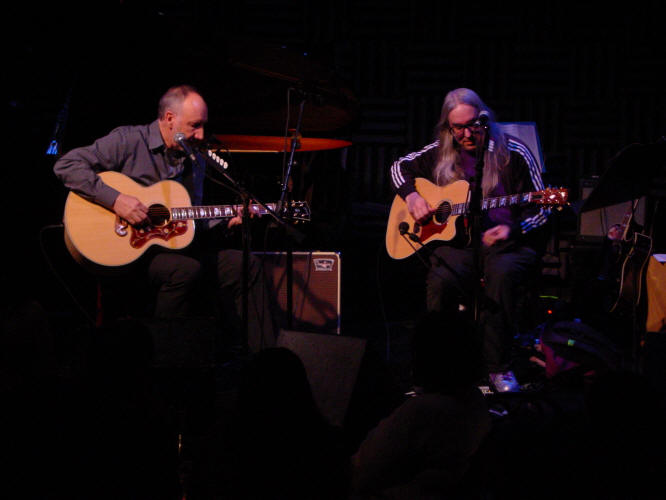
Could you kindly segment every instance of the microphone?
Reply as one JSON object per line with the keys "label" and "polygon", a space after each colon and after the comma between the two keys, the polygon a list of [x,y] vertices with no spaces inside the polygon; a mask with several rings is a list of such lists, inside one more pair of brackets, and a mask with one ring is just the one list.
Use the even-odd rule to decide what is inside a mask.
{"label": "microphone", "polygon": [[174,135],[174,140],[178,143],[193,162],[196,162],[196,156],[192,148],[185,138],[185,134],[179,132]]}
{"label": "microphone", "polygon": [[399,232],[402,237],[406,235],[410,238],[409,239],[422,245],[421,241],[417,235],[411,232],[409,232],[409,225],[408,223],[403,221],[399,224],[398,229]]}
{"label": "microphone", "polygon": [[475,122],[474,121],[474,125],[478,126],[482,126],[485,127],[488,123],[490,116],[488,111],[484,110],[481,110]]}

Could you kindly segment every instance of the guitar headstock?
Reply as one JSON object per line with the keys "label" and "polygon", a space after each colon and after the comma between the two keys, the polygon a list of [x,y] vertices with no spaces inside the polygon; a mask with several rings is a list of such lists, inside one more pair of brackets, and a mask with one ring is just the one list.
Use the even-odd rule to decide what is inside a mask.
{"label": "guitar headstock", "polygon": [[303,201],[289,201],[284,209],[283,214],[286,218],[290,219],[296,222],[309,222],[311,219],[311,214],[309,206],[307,202]]}
{"label": "guitar headstock", "polygon": [[547,206],[562,206],[568,204],[568,189],[564,188],[550,188],[550,187],[539,191],[531,193],[530,201],[536,204]]}

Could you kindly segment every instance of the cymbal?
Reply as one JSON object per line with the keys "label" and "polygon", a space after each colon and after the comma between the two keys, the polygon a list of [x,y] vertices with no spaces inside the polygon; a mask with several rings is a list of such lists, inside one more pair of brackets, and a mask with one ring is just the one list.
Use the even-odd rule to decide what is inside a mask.
{"label": "cymbal", "polygon": [[300,131],[311,136],[332,136],[332,132],[353,127],[360,114],[360,104],[349,84],[330,63],[305,50],[243,38],[233,37],[214,57],[201,65],[207,68],[205,81],[196,86],[206,92],[211,119],[210,126],[219,133],[261,135],[271,135],[277,131],[296,127],[300,116]]}
{"label": "cymbal", "polygon": [[[291,137],[272,136],[233,135],[213,135],[221,143],[218,149],[221,151],[228,151],[233,153],[266,152],[278,153],[291,151]],[[315,138],[305,138],[299,137],[295,152],[315,151],[337,149],[351,146],[351,142],[337,139]]]}

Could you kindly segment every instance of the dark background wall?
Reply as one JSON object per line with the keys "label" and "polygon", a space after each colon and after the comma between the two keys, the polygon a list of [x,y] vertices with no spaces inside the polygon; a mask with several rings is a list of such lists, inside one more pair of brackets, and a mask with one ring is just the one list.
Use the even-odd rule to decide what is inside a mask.
{"label": "dark background wall", "polygon": [[[502,121],[536,121],[547,168],[546,182],[569,187],[573,199],[578,198],[581,179],[602,174],[615,154],[630,143],[654,143],[666,134],[664,8],[658,0],[615,6],[565,1],[470,3],[436,1],[393,2],[340,0],[319,2],[272,0],[216,1],[175,1],[97,2],[83,9],[59,5],[39,9],[14,5],[8,19],[15,29],[6,42],[9,52],[4,59],[5,115],[10,129],[5,181],[12,210],[21,207],[17,258],[31,256],[40,261],[38,229],[59,222],[65,193],[54,179],[46,149],[58,126],[62,151],[87,143],[119,124],[151,122],[159,97],[169,85],[188,81],[201,88],[211,107],[210,133],[281,135],[285,128],[287,87],[300,85],[318,96],[305,107],[303,137],[336,137],[352,141],[351,148],[299,158],[300,189],[309,197],[318,216],[313,244],[325,250],[347,250],[347,269],[362,268],[381,255],[384,218],[392,197],[386,172],[396,157],[430,142],[444,94],[461,85],[477,90]],[[283,157],[259,159],[260,169],[282,164]],[[249,170],[256,160],[235,156],[239,169]],[[575,214],[564,214],[564,220],[575,232]],[[298,109],[291,104],[292,127]]]}

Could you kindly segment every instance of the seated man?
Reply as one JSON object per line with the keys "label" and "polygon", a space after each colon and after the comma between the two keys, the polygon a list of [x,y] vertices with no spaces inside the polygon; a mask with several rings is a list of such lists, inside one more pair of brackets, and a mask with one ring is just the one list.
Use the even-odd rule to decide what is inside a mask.
{"label": "seated man", "polygon": [[[504,135],[494,119],[491,111],[474,91],[462,88],[449,92],[444,100],[435,142],[397,160],[391,167],[391,181],[395,192],[405,200],[409,213],[417,223],[427,223],[436,209],[416,190],[415,179],[420,176],[442,187],[459,180],[469,181],[471,193],[475,190],[476,165],[481,154],[484,161],[481,187],[483,198],[535,191],[543,187],[539,171],[528,149],[519,140]],[[539,251],[544,242],[539,229],[546,223],[548,212],[529,205],[514,205],[493,208],[482,213],[479,230],[481,234],[479,271],[484,279],[484,298],[481,317],[485,360],[491,383],[496,391],[516,391],[519,387],[510,366],[510,347],[514,335],[517,289],[539,262]],[[430,268],[426,280],[427,311],[432,312],[440,311],[449,303],[469,305],[476,291],[474,252],[469,242],[461,238],[445,243],[431,243]],[[489,119],[486,127],[480,123],[481,114]]]}
{"label": "seated man", "polygon": [[352,491],[363,498],[455,498],[471,465],[474,456],[490,430],[491,422],[486,402],[476,383],[483,368],[478,346],[469,330],[470,326],[454,308],[446,314],[442,312],[430,313],[419,321],[415,334],[412,357],[414,383],[421,388],[414,397],[409,398],[369,432],[352,458]]}
{"label": "seated man", "polygon": [[[170,88],[160,99],[157,119],[150,124],[118,127],[89,146],[74,149],[60,158],[54,166],[54,172],[67,188],[112,211],[133,226],[140,226],[148,222],[148,207],[134,196],[121,192],[106,184],[98,174],[107,171],[118,171],[145,187],[167,179],[179,181],[186,187],[193,205],[200,205],[203,197],[204,175],[203,167],[183,151],[183,147],[176,137],[179,133],[190,143],[195,144],[204,140],[204,128],[208,119],[207,103],[192,86],[181,85]],[[138,269],[131,269],[134,276],[145,272],[148,282],[156,291],[154,314],[157,318],[187,317],[192,309],[191,297],[202,271],[202,266],[212,263],[214,271],[210,273],[217,278],[218,300],[228,311],[231,303],[232,320],[239,328],[242,315],[242,252],[230,249],[206,249],[196,243],[178,252],[166,251],[155,245],[138,260]],[[249,278],[247,339],[240,340],[253,352],[275,344],[274,326],[263,284],[263,276],[257,264],[251,263]],[[221,232],[240,224],[243,220],[239,214],[226,223],[198,225],[204,233]],[[205,256],[212,252],[212,260]]]}

